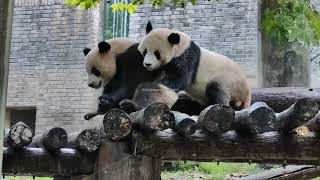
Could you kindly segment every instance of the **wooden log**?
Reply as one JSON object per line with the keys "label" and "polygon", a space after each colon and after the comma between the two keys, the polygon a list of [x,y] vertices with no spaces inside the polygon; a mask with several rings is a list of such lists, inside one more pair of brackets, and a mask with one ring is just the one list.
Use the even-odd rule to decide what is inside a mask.
{"label": "wooden log", "polygon": [[[277,113],[281,112],[287,109],[299,99],[304,98],[312,98],[320,103],[320,89],[314,89],[295,87],[280,87],[278,88],[258,88],[252,89],[252,99],[251,104],[258,102],[264,102],[272,109]],[[171,109],[175,111],[186,113],[190,115],[199,115],[201,111],[208,106],[201,105],[195,101],[193,101],[188,97],[184,93],[183,95],[179,95],[179,99],[174,105]]]}
{"label": "wooden log", "polygon": [[140,128],[146,131],[151,131],[151,132],[155,131],[159,131],[174,127],[174,116],[170,111],[169,107],[165,104],[163,103],[157,102],[147,106],[147,107],[139,111],[134,112],[129,115],[132,120],[132,122],[138,126]]}
{"label": "wooden log", "polygon": [[49,152],[42,148],[27,148],[16,151],[10,148],[4,148],[3,160],[4,160],[3,168],[2,170],[4,175],[21,176],[64,176],[87,175],[92,174],[94,169],[95,157],[95,153],[88,153],[84,154],[80,153],[74,149],[69,149],[63,148],[57,153],[53,154]]}
{"label": "wooden log", "polygon": [[289,165],[284,168],[282,167],[259,173],[239,178],[236,180],[262,180],[266,179],[271,180],[277,180],[275,179],[282,180],[307,180],[318,177],[320,176],[320,168],[316,166],[308,165],[298,165],[300,166],[294,165]]}
{"label": "wooden log", "polygon": [[200,114],[197,122],[198,124],[198,128],[207,131],[216,135],[218,135],[226,132],[230,130],[231,130],[231,126],[234,121],[235,116],[235,112],[234,111],[231,107],[219,104],[215,104],[217,105],[212,105],[203,110]]}
{"label": "wooden log", "polygon": [[312,119],[305,124],[305,125],[308,129],[309,131],[314,132],[320,132],[320,112],[318,112]]}
{"label": "wooden log", "polygon": [[67,133],[63,128],[55,127],[41,134],[38,134],[34,136],[32,141],[29,147],[35,147],[44,148],[48,150],[49,151],[56,151],[61,148],[65,147],[66,143],[67,143],[68,137]]}
{"label": "wooden log", "polygon": [[133,147],[137,145],[136,151],[140,154],[164,160],[181,160],[204,161],[218,161],[241,162],[273,163],[296,164],[319,164],[320,154],[320,146],[320,142],[318,137],[315,133],[311,133],[307,136],[301,136],[294,134],[285,136],[277,132],[270,132],[253,136],[239,136],[233,130],[219,136],[211,136],[198,131],[194,134],[186,138],[178,136],[171,130],[155,132],[154,134],[144,135],[140,133],[135,133],[133,137]]}
{"label": "wooden log", "polygon": [[124,139],[131,133],[132,129],[132,123],[130,118],[123,110],[117,109],[113,109],[109,111],[108,111],[104,117],[103,124],[107,139],[108,138],[114,140],[119,140]]}
{"label": "wooden log", "polygon": [[68,136],[68,141],[66,145],[66,147],[71,148],[75,148],[83,152],[93,152],[97,150],[100,144],[100,131],[96,129],[86,129],[79,133],[70,133]]}
{"label": "wooden log", "polygon": [[5,135],[5,140],[7,145],[12,148],[18,149],[23,147],[26,146],[31,143],[32,139],[32,132],[31,128],[26,125],[26,124],[22,122],[18,122],[10,128],[10,131],[6,134]]}
{"label": "wooden log", "polygon": [[252,105],[248,108],[240,111],[236,111],[235,114],[235,120],[232,126],[236,131],[237,133],[242,134],[260,134],[274,130],[274,128],[276,121],[276,117],[274,111],[270,108],[268,107],[266,103],[262,102],[257,102]]}
{"label": "wooden log", "polygon": [[174,119],[174,115],[170,111],[168,106],[162,103],[154,103],[141,110],[132,113],[128,115],[122,110],[118,109],[114,109],[107,112],[104,118],[103,123],[106,134],[107,137],[113,140],[118,140],[125,139],[132,131],[134,125],[140,129],[145,131],[150,132],[167,129],[173,127]]}
{"label": "wooden log", "polygon": [[277,129],[285,133],[287,133],[300,126],[304,124],[314,117],[317,113],[319,110],[319,105],[320,105],[316,100],[309,98],[303,98],[298,100],[296,100],[298,101],[284,111],[276,114],[277,121],[276,125],[276,129]]}
{"label": "wooden log", "polygon": [[170,111],[174,114],[175,120],[174,127],[173,129],[179,134],[183,136],[187,136],[192,134],[196,131],[197,127],[197,121],[198,117],[196,116],[190,116],[187,114],[176,111]]}

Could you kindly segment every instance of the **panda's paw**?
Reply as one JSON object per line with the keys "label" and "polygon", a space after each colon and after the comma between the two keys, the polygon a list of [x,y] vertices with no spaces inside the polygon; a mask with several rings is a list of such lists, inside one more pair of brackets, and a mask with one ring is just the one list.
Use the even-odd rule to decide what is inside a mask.
{"label": "panda's paw", "polygon": [[116,106],[115,105],[112,99],[106,96],[101,96],[97,99],[99,99],[99,103],[97,113],[100,114],[104,114],[111,109],[112,109]]}
{"label": "panda's paw", "polygon": [[120,108],[121,109],[127,113],[130,113],[140,110],[139,106],[134,101],[127,99],[122,100],[119,104]]}
{"label": "panda's paw", "polygon": [[84,119],[87,120],[89,120],[98,115],[95,113],[86,113],[88,114],[84,115]]}

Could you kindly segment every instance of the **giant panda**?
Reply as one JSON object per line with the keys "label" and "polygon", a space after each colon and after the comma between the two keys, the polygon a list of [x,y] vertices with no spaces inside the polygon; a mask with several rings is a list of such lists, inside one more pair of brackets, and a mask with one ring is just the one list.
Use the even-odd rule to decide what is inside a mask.
{"label": "giant panda", "polygon": [[249,86],[245,76],[238,65],[234,61],[227,57],[200,47],[193,42],[190,36],[182,32],[165,28],[159,28],[153,29],[149,20],[146,29],[146,35],[144,36],[139,44],[138,49],[143,56],[144,56],[143,65],[148,71],[153,71],[161,69],[165,72],[165,76],[157,81],[155,81],[177,91],[183,90],[193,99],[204,105],[217,104],[231,105],[234,109],[238,110],[250,106],[251,98],[251,94]]}
{"label": "giant panda", "polygon": [[[85,66],[89,81],[88,86],[96,89],[103,88],[102,94],[99,98],[99,103],[97,113],[89,113],[85,115],[85,119],[90,119],[98,114],[103,114],[107,111],[113,108],[120,108],[119,105],[121,101],[125,99],[130,100],[137,94],[136,89],[138,89],[140,98],[142,94],[149,97],[155,97],[154,93],[150,91],[145,91],[145,89],[150,87],[150,82],[152,87],[158,90],[162,96],[159,95],[157,102],[162,102],[171,106],[178,98],[174,91],[172,92],[167,88],[162,85],[152,83],[161,77],[163,73],[161,70],[156,70],[151,72],[146,70],[142,65],[143,57],[137,49],[138,45],[137,41],[128,40],[128,38],[117,38],[110,40],[100,42],[97,47],[93,49],[85,48],[83,52],[85,56]],[[135,108],[127,111],[133,111],[138,110],[151,103],[152,98],[148,102],[144,101],[135,105]],[[124,109],[128,103],[123,103]]]}

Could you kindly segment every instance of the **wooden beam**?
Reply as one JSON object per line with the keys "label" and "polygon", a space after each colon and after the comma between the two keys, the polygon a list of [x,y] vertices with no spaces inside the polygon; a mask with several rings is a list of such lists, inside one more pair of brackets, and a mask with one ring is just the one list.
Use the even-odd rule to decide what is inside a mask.
{"label": "wooden beam", "polygon": [[293,135],[282,135],[276,132],[270,132],[254,136],[239,136],[233,131],[229,131],[229,132],[219,136],[213,136],[207,135],[198,131],[193,135],[186,137],[179,136],[174,132],[170,130],[165,130],[167,131],[158,132],[154,134],[143,135],[139,133],[134,133],[133,148],[137,143],[137,152],[142,155],[158,158],[165,160],[183,160],[206,161],[254,162],[286,163],[309,164],[320,164],[320,147],[320,142],[316,134],[312,133],[305,137],[292,134]]}
{"label": "wooden beam", "polygon": [[19,151],[9,148],[4,148],[3,160],[4,162],[2,171],[4,175],[34,176],[65,176],[88,175],[93,173],[95,160],[95,153],[89,153],[83,154],[73,149],[62,148],[59,152],[55,153],[50,153],[44,149],[40,148],[30,148],[20,149]]}
{"label": "wooden beam", "polygon": [[104,141],[99,149],[99,154],[96,162],[96,166],[95,173],[88,178],[99,180],[103,180],[107,179],[114,180],[161,180],[160,174],[161,174],[160,160],[155,158],[139,155],[133,155],[126,153],[128,148],[126,142],[116,142]]}
{"label": "wooden beam", "polygon": [[[314,89],[295,87],[297,88],[287,87],[281,87],[279,88],[260,88],[252,89],[252,99],[251,104],[258,102],[265,102],[274,112],[278,113],[284,111],[297,101],[298,99],[303,98],[312,98],[320,103],[320,89]],[[199,115],[201,111],[207,107],[200,104],[196,102],[191,100],[185,95],[180,95],[178,100],[172,108],[172,110],[178,111],[184,113],[191,115]]]}
{"label": "wooden beam", "polygon": [[[5,116],[7,89],[8,84],[9,64],[10,47],[11,41],[11,35],[12,21],[14,5],[14,0],[1,0],[0,3],[0,40],[1,44],[0,49],[0,153],[1,155],[3,152],[3,140]],[[0,155],[0,176],[1,178],[2,160],[2,156]]]}

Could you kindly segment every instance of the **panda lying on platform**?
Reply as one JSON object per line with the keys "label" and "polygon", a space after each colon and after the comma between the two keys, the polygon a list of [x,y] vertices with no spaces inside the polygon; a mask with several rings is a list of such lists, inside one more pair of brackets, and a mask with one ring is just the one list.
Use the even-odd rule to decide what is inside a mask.
{"label": "panda lying on platform", "polygon": [[237,110],[249,107],[251,100],[251,93],[246,79],[239,66],[232,60],[227,57],[207,50],[196,45],[188,35],[182,32],[165,28],[158,28],[153,30],[150,22],[149,21],[146,30],[147,34],[146,35],[139,44],[138,49],[144,57],[143,65],[148,71],[152,72],[160,69],[165,72],[165,76],[159,80],[155,81],[177,91],[183,90],[193,99],[204,105],[219,104],[229,105]]}
{"label": "panda lying on platform", "polygon": [[[132,99],[138,86],[139,91],[150,86],[150,83],[140,84],[144,82],[152,82],[160,78],[162,74],[162,70],[157,70],[150,72],[145,69],[142,64],[143,60],[143,57],[137,49],[138,43],[127,38],[116,38],[111,40],[100,42],[97,48],[92,49],[85,48],[83,51],[86,57],[85,62],[86,71],[88,75],[89,86],[96,89],[103,87],[103,92],[99,99],[99,104],[97,113],[90,113],[85,116],[85,119],[90,119],[97,114],[103,114],[107,111],[113,108],[119,108],[119,103],[124,99]],[[159,91],[164,94],[158,96],[159,102],[163,102],[167,104],[173,104],[178,98],[175,92],[163,86],[154,84],[153,87],[157,87]],[[148,95],[148,101],[155,99],[156,96]],[[152,94],[152,92],[145,92],[145,94]],[[136,106],[135,109],[139,109]]]}

